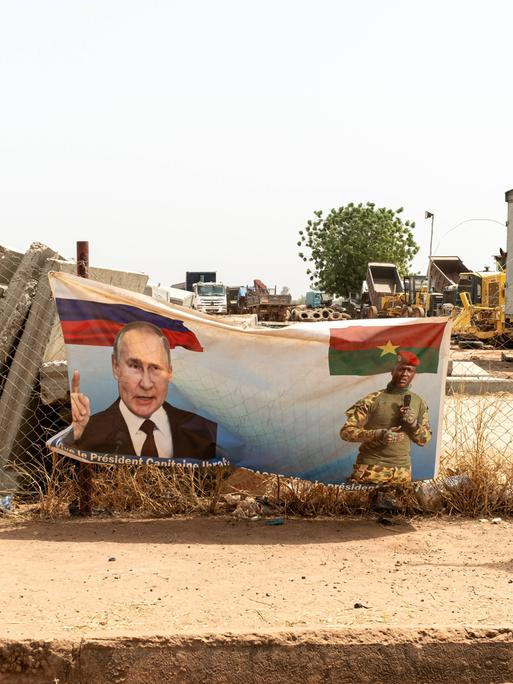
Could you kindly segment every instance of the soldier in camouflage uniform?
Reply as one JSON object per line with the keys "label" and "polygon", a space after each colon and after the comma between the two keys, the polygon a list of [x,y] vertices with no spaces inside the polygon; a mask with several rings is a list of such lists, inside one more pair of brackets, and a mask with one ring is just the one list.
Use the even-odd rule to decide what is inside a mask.
{"label": "soldier in camouflage uniform", "polygon": [[410,352],[398,352],[397,361],[392,371],[392,379],[386,389],[371,393],[349,408],[346,413],[347,419],[340,432],[341,439],[361,443],[358,455],[348,482],[363,484],[397,484],[411,481],[411,441],[423,447],[431,440],[432,433],[429,423],[428,408],[423,399],[409,389],[420,361],[416,355]]}

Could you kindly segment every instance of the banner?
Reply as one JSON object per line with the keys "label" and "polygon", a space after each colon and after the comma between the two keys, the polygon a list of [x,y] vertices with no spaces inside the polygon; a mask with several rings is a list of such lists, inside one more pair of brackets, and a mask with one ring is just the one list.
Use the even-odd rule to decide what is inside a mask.
{"label": "banner", "polygon": [[59,272],[49,275],[67,351],[73,424],[47,442],[50,448],[79,460],[101,464],[137,463],[166,467],[176,464],[230,464],[260,471],[357,488],[384,483],[428,479],[437,474],[446,373],[451,330],[447,319],[383,319],[293,324],[279,329],[240,329],[224,323],[221,317],[216,318],[107,285]]}

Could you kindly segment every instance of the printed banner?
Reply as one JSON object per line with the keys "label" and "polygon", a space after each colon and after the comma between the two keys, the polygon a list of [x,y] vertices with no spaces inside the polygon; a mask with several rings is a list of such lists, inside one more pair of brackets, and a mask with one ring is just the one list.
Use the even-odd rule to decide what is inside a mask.
{"label": "printed banner", "polygon": [[437,474],[445,380],[450,344],[450,325],[447,319],[382,319],[334,322],[298,323],[279,329],[240,329],[224,323],[221,317],[216,318],[107,285],[62,273],[51,273],[50,278],[67,350],[73,424],[47,442],[50,448],[79,460],[100,464],[138,463],[166,467],[175,464],[228,464],[260,471],[357,488],[390,482],[430,479]]}

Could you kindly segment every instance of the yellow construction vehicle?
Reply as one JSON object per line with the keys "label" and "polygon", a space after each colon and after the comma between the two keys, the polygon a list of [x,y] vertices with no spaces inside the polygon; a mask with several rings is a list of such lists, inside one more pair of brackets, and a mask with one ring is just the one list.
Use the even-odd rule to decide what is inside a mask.
{"label": "yellow construction vehicle", "polygon": [[429,294],[427,290],[427,277],[419,274],[411,274],[404,277],[404,282],[405,302],[406,310],[403,316],[422,317],[426,315],[433,315],[432,306],[435,302],[435,295]]}
{"label": "yellow construction vehicle", "polygon": [[407,276],[403,282],[395,265],[390,263],[383,263],[373,262],[368,264],[366,282],[366,298],[362,298],[362,317],[372,318],[383,317],[421,317],[425,315],[424,301],[425,297],[421,290],[425,277],[414,275]]}
{"label": "yellow construction vehicle", "polygon": [[458,288],[462,309],[454,309],[452,330],[453,336],[463,339],[473,339],[486,340],[492,343],[503,343],[513,340],[513,323],[505,314],[505,295],[506,275],[504,271],[485,271],[461,273]]}

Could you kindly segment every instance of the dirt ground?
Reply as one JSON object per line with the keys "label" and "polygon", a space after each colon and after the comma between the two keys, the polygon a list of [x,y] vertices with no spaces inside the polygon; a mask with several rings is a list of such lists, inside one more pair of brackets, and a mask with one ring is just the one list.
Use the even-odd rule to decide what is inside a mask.
{"label": "dirt ground", "polygon": [[73,519],[50,522],[25,522],[4,518],[0,524],[0,568],[2,579],[0,598],[0,684],[82,684],[233,683],[285,684],[290,682],[386,684],[416,682],[495,684],[513,681],[513,541],[510,521],[447,519],[397,519],[393,525],[382,525],[375,519],[284,519],[282,525],[268,525],[266,520],[243,521],[226,518],[121,519]]}
{"label": "dirt ground", "polygon": [[0,527],[0,566],[2,581],[0,608],[3,638],[17,639],[134,636],[265,631],[343,627],[391,626],[406,627],[511,626],[513,621],[513,541],[510,522],[445,519],[418,519],[387,526],[369,519],[285,520],[283,525],[271,526],[263,520],[250,522],[211,518],[176,519],[130,520],[103,519],[16,523],[5,520]]}

